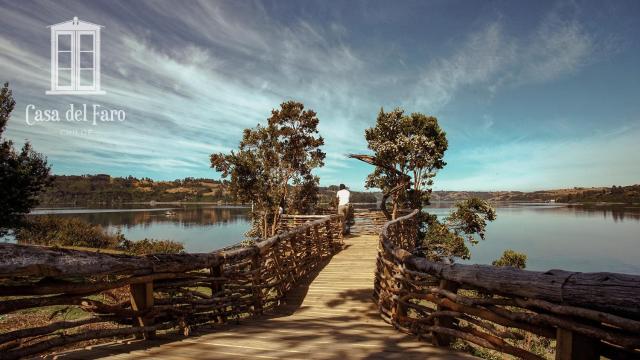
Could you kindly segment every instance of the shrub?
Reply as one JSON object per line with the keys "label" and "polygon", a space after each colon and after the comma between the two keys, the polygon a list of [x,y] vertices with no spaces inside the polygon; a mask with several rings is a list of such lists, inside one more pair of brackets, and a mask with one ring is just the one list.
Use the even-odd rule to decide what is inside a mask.
{"label": "shrub", "polygon": [[93,225],[77,218],[66,218],[54,216],[33,216],[27,221],[25,226],[15,233],[18,243],[51,246],[70,246],[118,250],[134,255],[165,253],[182,253],[184,249],[183,244],[169,240],[146,239],[138,241],[132,241],[127,239],[119,232],[111,234],[99,225]]}
{"label": "shrub", "polygon": [[178,242],[170,240],[164,240],[148,239],[146,238],[142,240],[133,241],[125,239],[121,242],[118,249],[133,255],[140,255],[164,253],[184,253],[184,245]]}
{"label": "shrub", "polygon": [[523,253],[520,253],[510,249],[505,250],[500,258],[492,262],[492,265],[497,266],[511,266],[515,268],[522,269],[526,268],[527,255]]}
{"label": "shrub", "polygon": [[111,234],[99,225],[92,225],[80,219],[74,218],[68,218],[53,216],[32,216],[26,222],[24,227],[16,231],[16,238],[19,243],[52,246],[73,246],[97,248],[106,248],[115,249],[124,238],[121,233]]}

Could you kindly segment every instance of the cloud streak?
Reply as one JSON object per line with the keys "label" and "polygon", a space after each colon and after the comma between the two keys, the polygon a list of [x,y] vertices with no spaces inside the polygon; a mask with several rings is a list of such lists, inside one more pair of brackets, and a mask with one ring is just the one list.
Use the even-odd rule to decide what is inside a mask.
{"label": "cloud streak", "polygon": [[[437,114],[460,104],[461,95],[470,90],[478,90],[488,102],[506,92],[532,84],[552,83],[581,70],[597,50],[596,41],[576,17],[552,9],[528,32],[517,35],[503,18],[478,22],[469,32],[452,34],[448,41],[460,44],[417,61],[409,50],[384,42],[368,47],[359,46],[362,31],[367,36],[375,30],[339,17],[327,21],[275,11],[262,3],[210,2],[189,2],[177,6],[172,1],[121,3],[3,3],[0,21],[4,30],[0,35],[0,73],[12,82],[18,104],[7,134],[17,141],[29,138],[37,149],[48,155],[55,172],[128,174],[166,179],[193,176],[211,177],[216,175],[208,167],[208,155],[215,151],[227,151],[236,147],[243,129],[264,121],[272,109],[285,100],[294,99],[319,112],[321,134],[325,137],[327,156],[326,167],[318,171],[324,185],[339,182],[351,183],[353,188],[361,188],[368,169],[346,158],[344,154],[365,151],[364,129],[373,125],[379,106],[403,105],[410,111],[419,111]],[[49,80],[49,36],[46,25],[75,17],[105,25],[102,48],[103,86],[108,94],[101,97],[53,97],[43,95]],[[123,108],[128,112],[125,123],[105,124],[92,128],[70,123],[25,125],[24,106],[29,103],[62,109],[73,103],[98,103],[108,108]],[[500,123],[489,113],[477,125],[486,133],[500,127]],[[92,134],[62,135],[90,129]],[[492,162],[510,164],[505,154],[504,162],[493,156]],[[470,158],[460,158],[456,161],[477,161]],[[478,148],[467,148],[472,154]]]}
{"label": "cloud streak", "polygon": [[526,36],[516,37],[506,30],[502,20],[491,21],[467,36],[450,56],[440,58],[425,66],[415,88],[413,98],[409,105],[421,108],[427,108],[438,111],[445,107],[461,92],[469,88],[480,88],[493,96],[499,89],[535,83],[550,82],[576,72],[589,61],[595,51],[593,38],[576,19],[563,17],[556,8],[545,16],[532,33]]}

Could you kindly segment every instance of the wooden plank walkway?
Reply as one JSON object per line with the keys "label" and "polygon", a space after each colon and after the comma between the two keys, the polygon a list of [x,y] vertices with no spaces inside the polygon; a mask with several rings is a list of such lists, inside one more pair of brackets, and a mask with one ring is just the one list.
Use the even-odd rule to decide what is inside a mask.
{"label": "wooden plank walkway", "polygon": [[330,261],[316,276],[290,293],[287,298],[287,304],[279,309],[276,314],[225,326],[217,326],[207,333],[206,327],[187,337],[175,336],[169,339],[146,341],[122,342],[96,346],[90,349],[62,353],[55,357],[63,359],[93,359],[97,358],[124,359],[301,359],[468,359],[472,356],[432,346],[411,336],[400,333],[381,319],[371,298],[376,260],[377,236],[362,235],[345,239],[345,249],[334,256]]}

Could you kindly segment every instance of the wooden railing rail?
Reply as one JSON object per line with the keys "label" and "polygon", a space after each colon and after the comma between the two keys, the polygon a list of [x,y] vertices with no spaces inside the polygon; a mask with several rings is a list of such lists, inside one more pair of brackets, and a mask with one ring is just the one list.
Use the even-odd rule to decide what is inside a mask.
{"label": "wooden railing rail", "polygon": [[261,314],[279,305],[282,298],[297,282],[313,272],[342,245],[340,217],[332,214],[306,223],[251,246],[200,254],[147,255],[142,257],[0,243],[0,315],[14,315],[26,311],[40,310],[54,314],[63,312],[67,307],[84,310],[89,316],[75,320],[61,320],[38,326],[12,322],[10,331],[0,332],[0,359],[12,359],[30,356],[62,346],[84,341],[134,335],[147,338],[154,337],[157,331],[180,328],[186,334],[196,325],[221,323]]}
{"label": "wooden railing rail", "polygon": [[[400,330],[428,338],[436,345],[447,346],[456,338],[488,349],[526,359],[543,359],[553,355],[557,359],[598,359],[602,356],[613,359],[640,358],[640,276],[612,273],[584,273],[555,270],[540,272],[482,265],[445,264],[412,255],[417,240],[416,211],[385,224],[381,232],[374,293],[382,318]],[[547,349],[533,349],[529,345],[535,337],[552,339]]]}

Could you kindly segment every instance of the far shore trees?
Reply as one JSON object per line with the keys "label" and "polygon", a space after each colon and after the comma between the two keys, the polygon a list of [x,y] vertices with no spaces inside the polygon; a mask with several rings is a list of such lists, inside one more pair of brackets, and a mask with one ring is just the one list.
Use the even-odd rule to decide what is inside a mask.
{"label": "far shore trees", "polygon": [[24,215],[29,213],[32,208],[38,204],[38,195],[43,192],[50,183],[50,168],[45,157],[32,149],[30,143],[26,142],[21,150],[14,149],[12,141],[3,139],[3,134],[11,114],[15,106],[15,102],[8,84],[6,82],[0,90],[0,236],[4,235],[13,229],[19,228],[23,223]]}
{"label": "far shore trees", "polygon": [[323,137],[319,136],[317,128],[319,121],[314,110],[305,110],[303,103],[288,101],[281,104],[279,109],[274,109],[265,126],[259,125],[251,129],[245,129],[238,150],[227,154],[219,153],[211,154],[211,167],[222,174],[232,195],[241,201],[253,204],[252,220],[253,226],[248,235],[253,238],[265,239],[275,234],[281,207],[292,206],[293,210],[305,211],[311,209],[318,199],[318,178],[312,175],[312,170],[324,165],[325,154],[320,148],[324,143]]}

